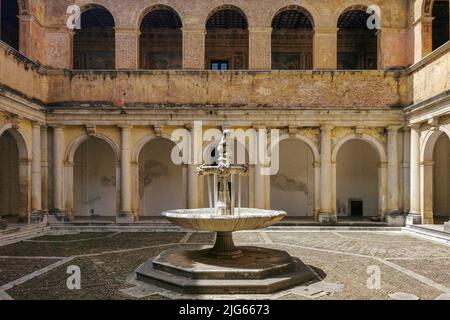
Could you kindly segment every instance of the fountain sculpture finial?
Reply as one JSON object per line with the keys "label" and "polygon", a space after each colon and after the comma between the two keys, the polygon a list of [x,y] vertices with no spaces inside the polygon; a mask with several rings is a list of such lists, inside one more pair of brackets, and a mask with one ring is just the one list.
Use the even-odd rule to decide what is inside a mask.
{"label": "fountain sculpture finial", "polygon": [[[231,134],[231,130],[224,130],[223,135],[217,149],[219,156],[217,165],[212,165],[202,164],[197,169],[197,173],[201,176],[207,176],[212,175],[215,177],[214,181],[214,206],[218,215],[234,215],[234,204],[231,200],[231,194],[234,194],[234,186],[231,179],[232,175],[238,175],[239,179],[241,175],[246,175],[248,171],[248,165],[243,165],[231,164],[228,152],[228,144]],[[240,194],[238,196],[240,200]],[[230,188],[230,183],[231,185],[231,191]]]}

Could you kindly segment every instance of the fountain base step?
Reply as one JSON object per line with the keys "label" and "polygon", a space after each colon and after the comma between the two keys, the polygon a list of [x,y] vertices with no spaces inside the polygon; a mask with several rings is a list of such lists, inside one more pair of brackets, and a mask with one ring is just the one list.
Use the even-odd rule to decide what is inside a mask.
{"label": "fountain base step", "polygon": [[177,292],[185,294],[268,294],[288,289],[315,280],[319,280],[314,272],[300,260],[292,257],[286,252],[277,250],[251,247],[239,247],[243,254],[241,257],[233,259],[218,259],[210,255],[208,249],[196,251],[180,250],[171,250],[165,251],[155,258],[151,259],[136,271],[137,280]]}

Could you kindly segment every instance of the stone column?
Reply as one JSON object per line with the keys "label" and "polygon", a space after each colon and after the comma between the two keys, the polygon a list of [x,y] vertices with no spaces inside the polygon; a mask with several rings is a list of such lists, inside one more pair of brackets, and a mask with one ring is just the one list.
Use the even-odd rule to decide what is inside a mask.
{"label": "stone column", "polygon": [[329,125],[325,125],[321,127],[321,190],[320,194],[321,202],[321,207],[319,217],[319,222],[326,223],[337,223],[337,217],[336,213],[333,209],[332,201],[333,197],[332,178],[332,165],[331,161],[332,151],[332,131],[333,127]]}
{"label": "stone column", "polygon": [[55,213],[60,213],[64,212],[63,199],[63,181],[64,159],[64,126],[54,126],[53,129],[53,182],[54,180],[53,191],[54,195],[53,196],[54,205],[53,205]]}
{"label": "stone column", "polygon": [[182,29],[183,35],[183,54],[182,52],[183,69],[192,70],[205,70],[205,41],[206,31],[204,27],[200,27],[194,26],[191,27],[187,26]]}
{"label": "stone column", "polygon": [[195,209],[203,207],[203,185],[204,177],[199,177],[196,171],[198,165],[202,164],[202,128],[194,124],[193,126],[187,126],[190,131],[190,162],[187,166],[187,191],[186,189],[188,208],[191,209]]}
{"label": "stone column", "polygon": [[403,212],[409,212],[410,208],[410,157],[411,159],[410,152],[410,140],[411,142],[410,133],[410,128],[406,127],[407,128],[403,128],[403,163],[402,167],[403,173],[403,182],[402,180],[403,188]]}
{"label": "stone column", "polygon": [[271,70],[271,42],[272,28],[249,28],[249,70]]}
{"label": "stone column", "polygon": [[48,144],[48,129],[45,125],[41,131],[41,173],[42,185],[41,183],[42,189],[41,191],[42,195],[42,211],[46,214],[48,213],[49,209],[49,162],[48,155],[49,151]]}
{"label": "stone column", "polygon": [[410,157],[411,155],[410,164],[411,168],[410,169],[410,214],[408,215],[407,224],[421,224],[421,219],[420,188],[420,125],[416,125],[411,127],[411,144]]}
{"label": "stone column", "polygon": [[387,176],[388,168],[388,163],[386,162],[380,162],[378,170],[378,176],[379,198],[379,213],[382,219],[384,219],[385,214],[388,208],[388,198],[387,200],[388,188],[387,182],[388,178]]}
{"label": "stone column", "polygon": [[31,171],[32,179],[31,206],[32,213],[40,213],[42,210],[42,195],[41,190],[42,190],[41,167],[42,162],[41,155],[41,124],[37,122],[33,122],[32,125],[32,173]]}
{"label": "stone column", "polygon": [[420,198],[421,208],[422,224],[434,224],[433,209],[433,172],[434,162],[430,161],[420,163]]}
{"label": "stone column", "polygon": [[255,167],[255,174],[254,176],[255,180],[254,187],[255,193],[254,197],[255,207],[259,209],[270,209],[270,176],[264,175],[263,176],[262,171],[266,171],[266,172],[270,169],[259,163]]}
{"label": "stone column", "polygon": [[115,28],[116,50],[116,69],[129,69],[134,70],[138,69],[139,61],[139,40],[140,32],[136,29],[131,27],[129,28]]}
{"label": "stone column", "polygon": [[313,49],[313,57],[314,69],[319,70],[333,70],[337,69],[337,28],[317,28],[314,30]]}
{"label": "stone column", "polygon": [[320,210],[321,206],[321,201],[320,197],[321,185],[320,186],[321,180],[320,174],[321,168],[321,163],[319,162],[314,162],[314,176],[315,182],[314,203],[314,219],[317,220],[319,219]]}
{"label": "stone column", "polygon": [[31,51],[31,24],[33,20],[33,18],[29,15],[20,15],[19,18],[19,32],[20,30],[19,39],[19,50],[21,54],[29,58],[33,59],[34,57],[31,56],[32,52]]}
{"label": "stone column", "polygon": [[118,222],[134,222],[134,216],[131,209],[131,161],[130,146],[131,126],[124,125],[119,127],[121,128],[121,174],[120,178],[121,184],[121,208],[120,213],[118,218]]}
{"label": "stone column", "polygon": [[398,211],[400,207],[399,204],[399,157],[398,130],[401,128],[398,126],[389,126],[387,130],[388,134],[387,140],[388,164],[387,172],[388,178],[388,211]]}

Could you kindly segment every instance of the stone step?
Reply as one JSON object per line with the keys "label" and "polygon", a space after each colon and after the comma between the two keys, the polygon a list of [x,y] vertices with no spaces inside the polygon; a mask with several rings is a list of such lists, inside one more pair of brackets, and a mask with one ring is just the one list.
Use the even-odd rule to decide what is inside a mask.
{"label": "stone step", "polygon": [[274,277],[284,274],[288,274],[295,271],[298,260],[290,256],[287,252],[265,248],[247,247],[238,247],[244,253],[242,257],[221,260],[216,257],[209,255],[211,248],[205,247],[206,248],[198,251],[184,250],[166,250],[156,257],[153,261],[153,269],[187,278],[194,279],[238,280],[263,279]]}
{"label": "stone step", "polygon": [[425,238],[430,240],[437,241],[443,243],[450,244],[450,233],[425,227],[426,226],[416,225],[408,225],[407,227],[403,228],[403,231],[417,235]]}
{"label": "stone step", "polygon": [[153,269],[150,262],[150,266],[147,266],[147,270],[143,273],[138,268],[137,275],[137,280],[154,285],[158,286],[165,289],[187,294],[269,294],[289,289],[302,284],[317,280],[311,270],[303,264],[297,265],[296,271],[286,274],[280,275],[276,277],[263,279],[245,279],[233,280],[228,279],[224,280],[192,279]]}

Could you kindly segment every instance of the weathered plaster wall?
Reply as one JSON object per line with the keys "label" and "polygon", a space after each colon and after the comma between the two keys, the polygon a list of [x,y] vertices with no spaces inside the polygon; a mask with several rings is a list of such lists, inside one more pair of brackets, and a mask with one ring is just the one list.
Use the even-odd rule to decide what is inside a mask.
{"label": "weathered plaster wall", "polygon": [[305,216],[314,217],[315,180],[314,173],[314,158],[310,147],[305,143],[299,140],[289,139],[281,142],[280,147],[280,170],[277,175],[271,177],[271,188],[270,192],[271,198],[271,207],[279,209],[287,212],[289,216]]}
{"label": "weathered plaster wall", "polygon": [[420,102],[433,97],[449,89],[450,89],[450,42],[437,50],[416,66],[410,74],[411,88],[412,99],[414,103]]}
{"label": "weathered plaster wall", "polygon": [[183,167],[172,164],[171,155],[174,144],[170,140],[164,139],[157,139],[150,142],[142,149],[139,161],[139,179],[140,217],[151,216],[159,216],[162,211],[170,209],[184,208],[186,205],[183,187]]}

